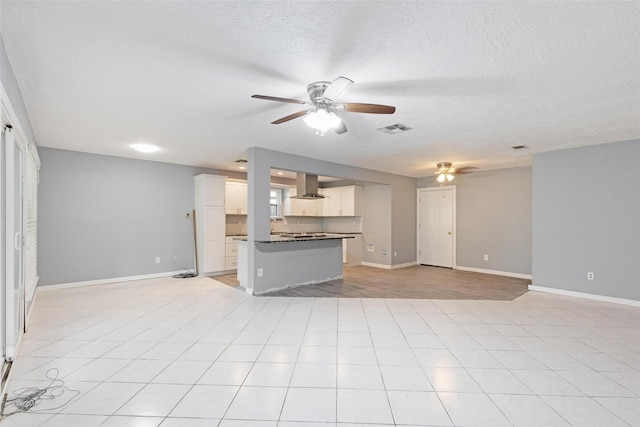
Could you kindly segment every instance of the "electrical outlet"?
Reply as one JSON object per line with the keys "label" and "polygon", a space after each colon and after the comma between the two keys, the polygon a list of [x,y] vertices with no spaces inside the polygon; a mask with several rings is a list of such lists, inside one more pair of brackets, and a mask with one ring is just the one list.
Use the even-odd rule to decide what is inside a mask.
{"label": "electrical outlet", "polygon": [[263,268],[258,268],[257,272],[257,276],[262,278],[264,273]]}
{"label": "electrical outlet", "polygon": [[158,264],[160,263],[160,257],[156,257],[155,259],[155,263]]}
{"label": "electrical outlet", "polygon": [[587,280],[594,280],[595,276],[594,278],[594,272],[587,272]]}
{"label": "electrical outlet", "polygon": [[488,254],[484,254],[484,261],[488,261],[489,260],[489,256]]}
{"label": "electrical outlet", "polygon": [[395,254],[392,256],[396,257],[397,256],[397,252],[395,250],[393,254]]}
{"label": "electrical outlet", "polygon": [[370,252],[374,252],[374,245],[372,244],[367,244],[367,251]]}
{"label": "electrical outlet", "polygon": [[382,255],[386,255],[387,252],[386,249],[383,249],[382,251]]}

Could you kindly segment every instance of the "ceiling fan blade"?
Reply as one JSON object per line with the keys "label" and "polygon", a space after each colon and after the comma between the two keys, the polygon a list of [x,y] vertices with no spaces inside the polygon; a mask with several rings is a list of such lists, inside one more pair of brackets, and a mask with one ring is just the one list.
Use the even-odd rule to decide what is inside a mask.
{"label": "ceiling fan blade", "polygon": [[341,122],[339,126],[334,129],[337,135],[338,134],[342,134],[347,132],[347,129],[345,124],[343,120],[341,120]]}
{"label": "ceiling fan blade", "polygon": [[326,88],[322,96],[324,98],[334,101],[340,98],[345,91],[354,83],[352,80],[342,76],[339,76]]}
{"label": "ceiling fan blade", "polygon": [[283,98],[270,96],[260,95],[252,95],[251,98],[261,99],[280,102],[291,103],[302,104],[306,104],[309,102],[305,101],[298,100],[287,98]]}
{"label": "ceiling fan blade", "polygon": [[478,169],[478,167],[477,167],[469,166],[471,167],[466,167],[456,168],[455,170],[455,174],[466,174],[471,173]]}
{"label": "ceiling fan blade", "polygon": [[312,110],[304,110],[289,115],[281,118],[270,123],[273,124],[280,124],[291,120],[305,115],[311,111]]}
{"label": "ceiling fan blade", "polygon": [[396,107],[392,106],[374,104],[354,103],[344,103],[344,111],[351,112],[362,113],[385,114],[394,114]]}

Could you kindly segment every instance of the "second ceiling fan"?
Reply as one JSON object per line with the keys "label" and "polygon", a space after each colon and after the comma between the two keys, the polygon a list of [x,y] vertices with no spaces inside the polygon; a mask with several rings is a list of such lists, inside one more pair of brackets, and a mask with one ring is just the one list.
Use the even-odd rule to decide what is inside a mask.
{"label": "second ceiling fan", "polygon": [[334,129],[336,133],[341,134],[347,131],[345,124],[334,112],[341,111],[360,113],[385,114],[392,114],[396,111],[394,106],[363,103],[342,103],[336,102],[342,95],[354,82],[348,78],[340,76],[332,82],[320,81],[309,84],[307,90],[310,100],[306,101],[262,95],[252,95],[252,98],[281,102],[309,105],[307,109],[286,116],[272,122],[272,124],[280,124],[305,115],[304,121],[310,126],[316,129],[316,134],[323,134],[329,129]]}

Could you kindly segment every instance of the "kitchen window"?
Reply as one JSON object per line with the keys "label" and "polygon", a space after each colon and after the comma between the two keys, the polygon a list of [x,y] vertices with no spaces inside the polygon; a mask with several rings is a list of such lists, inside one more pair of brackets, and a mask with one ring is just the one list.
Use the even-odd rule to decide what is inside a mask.
{"label": "kitchen window", "polygon": [[282,216],[283,194],[283,190],[279,188],[270,188],[270,218],[281,218]]}

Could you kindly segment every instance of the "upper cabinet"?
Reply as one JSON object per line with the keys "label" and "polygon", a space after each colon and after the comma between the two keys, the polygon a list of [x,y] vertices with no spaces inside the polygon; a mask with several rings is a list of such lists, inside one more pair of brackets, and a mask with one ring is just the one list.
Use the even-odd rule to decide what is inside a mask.
{"label": "upper cabinet", "polygon": [[[321,199],[295,199],[296,193],[296,188],[288,188],[282,194],[282,208],[285,216],[335,217],[346,216],[361,216],[362,196],[362,187],[354,185],[325,188],[320,188],[319,193],[325,197]],[[246,215],[248,211],[248,186],[246,181],[225,180],[225,215]]]}
{"label": "upper cabinet", "polygon": [[216,206],[221,207],[225,205],[225,196],[224,177],[213,175],[203,174],[194,177],[195,183],[195,198],[196,205],[209,206]]}
{"label": "upper cabinet", "polygon": [[225,214],[235,214],[246,215],[248,212],[248,186],[246,182],[242,181],[235,181],[227,180],[225,184],[225,193],[226,197],[225,206]]}
{"label": "upper cabinet", "polygon": [[296,189],[291,189],[289,192],[289,203],[285,203],[285,215],[294,216],[323,216],[323,199],[311,200],[290,198],[297,194]]}
{"label": "upper cabinet", "polygon": [[333,187],[321,189],[325,198],[321,200],[323,201],[323,216],[331,217],[342,216],[361,216],[362,196],[362,190],[360,186],[351,185],[349,186]]}

